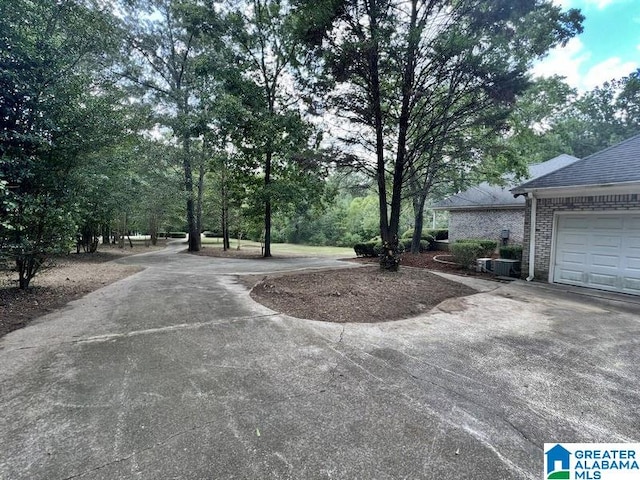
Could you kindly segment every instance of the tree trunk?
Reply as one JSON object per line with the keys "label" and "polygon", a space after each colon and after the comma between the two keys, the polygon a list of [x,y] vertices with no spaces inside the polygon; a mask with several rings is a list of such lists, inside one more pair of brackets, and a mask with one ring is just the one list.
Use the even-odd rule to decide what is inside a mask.
{"label": "tree trunk", "polygon": [[417,18],[417,0],[412,0],[412,6],[405,63],[405,69],[403,73],[402,94],[402,102],[398,126],[398,134],[396,160],[394,165],[392,195],[391,200],[391,213],[389,223],[388,236],[390,240],[385,241],[385,255],[383,268],[391,270],[398,270],[400,258],[398,251],[398,238],[405,168],[406,156],[407,135],[410,121],[411,101],[415,76],[415,69],[419,36],[415,34]]}
{"label": "tree trunk", "polygon": [[228,251],[230,248],[229,220],[228,194],[226,182],[226,166],[223,165],[222,170],[222,177],[221,200],[221,216],[223,244],[223,251]]}
{"label": "tree trunk", "polygon": [[203,142],[203,158],[202,158],[199,166],[198,179],[197,202],[196,207],[196,222],[198,234],[198,251],[201,247],[201,243],[202,221],[202,209],[204,186],[205,169],[204,152],[205,146]]}
{"label": "tree trunk", "polygon": [[150,239],[151,245],[155,246],[157,245],[158,233],[158,217],[155,212],[150,215],[149,222],[149,227]]}
{"label": "tree trunk", "polygon": [[272,153],[269,149],[266,154],[265,171],[265,223],[264,246],[263,257],[267,258],[272,256],[271,251],[271,223],[272,217],[271,194],[270,190],[271,178],[271,171]]}
{"label": "tree trunk", "polygon": [[426,195],[418,195],[417,198],[415,196],[413,201],[414,215],[414,230],[412,238],[411,249],[411,253],[415,254],[420,253],[420,244],[422,236],[423,227],[424,219],[424,207],[426,200]]}
{"label": "tree trunk", "polygon": [[127,229],[127,216],[128,215],[124,214],[121,218],[121,220],[118,243],[118,248],[124,248],[124,239]]}
{"label": "tree trunk", "polygon": [[110,226],[108,223],[106,223],[102,225],[102,244],[107,246],[110,242],[111,231]]}
{"label": "tree trunk", "polygon": [[188,231],[188,251],[193,252],[199,251],[200,247],[200,233],[197,226],[193,186],[193,177],[191,160],[190,155],[190,138],[186,134],[182,136],[183,156],[183,163],[186,200],[186,208]]}

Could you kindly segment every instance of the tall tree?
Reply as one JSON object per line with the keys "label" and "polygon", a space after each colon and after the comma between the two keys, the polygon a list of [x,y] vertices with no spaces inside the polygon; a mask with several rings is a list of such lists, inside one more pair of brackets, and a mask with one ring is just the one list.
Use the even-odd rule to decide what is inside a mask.
{"label": "tall tree", "polygon": [[158,126],[171,129],[179,146],[179,160],[183,169],[184,189],[189,240],[189,251],[198,251],[201,245],[200,226],[197,203],[201,197],[203,173],[198,175],[194,185],[194,168],[200,170],[194,159],[199,159],[199,154],[195,150],[193,139],[198,136],[199,109],[197,59],[202,50],[198,35],[191,27],[192,4],[184,0],[139,0],[123,3],[122,8],[126,13],[124,28],[127,34],[128,59],[121,72],[122,77],[134,85],[142,101],[151,103],[154,107]]}
{"label": "tall tree", "polygon": [[[499,130],[504,120],[504,113],[512,103],[516,94],[526,87],[526,72],[532,60],[544,54],[551,46],[565,41],[581,29],[582,16],[575,10],[563,13],[549,1],[465,0],[329,0],[312,2],[299,0],[299,31],[308,44],[315,46],[325,68],[335,78],[338,88],[334,89],[334,107],[346,113],[353,133],[349,139],[350,144],[358,144],[356,167],[373,174],[378,186],[381,236],[388,247],[380,262],[384,268],[396,269],[398,265],[397,242],[403,190],[408,180],[423,175],[419,190],[425,199],[433,182],[429,178],[434,164],[445,165],[454,157],[448,154],[457,144],[471,151],[477,146],[466,142],[484,129]],[[362,155],[369,150],[374,155]]]}
{"label": "tall tree", "polygon": [[[567,85],[561,77],[544,78],[535,80],[523,95],[519,96],[512,112],[508,119],[509,133],[501,138],[504,148],[523,165],[544,161],[563,153],[584,157],[621,141],[640,132],[640,71],[635,71],[625,77],[606,82],[602,85],[581,94]],[[500,169],[488,169],[481,170],[484,175],[496,181]]]}
{"label": "tall tree", "polygon": [[49,255],[57,251],[66,251],[73,242],[76,225],[74,174],[90,156],[107,147],[118,132],[118,121],[106,121],[113,107],[102,85],[102,71],[108,70],[110,55],[118,44],[113,15],[100,9],[97,2],[66,0],[55,2],[16,0],[1,0],[0,5],[0,39],[4,44],[0,51],[0,182],[8,192],[1,207],[6,215],[0,227],[0,248],[15,260],[21,288],[27,288],[31,279]]}
{"label": "tall tree", "polygon": [[[259,194],[263,204],[264,220],[264,257],[271,257],[271,239],[272,217],[275,199],[286,194],[288,190],[278,188],[283,184],[282,180],[295,166],[295,158],[301,159],[300,155],[292,156],[294,152],[306,149],[311,128],[303,120],[296,106],[300,99],[294,92],[292,69],[302,47],[291,35],[291,18],[288,2],[279,0],[250,0],[240,6],[231,16],[233,20],[232,38],[237,46],[238,57],[242,63],[245,78],[250,79],[251,86],[245,83],[242,93],[250,118],[245,122],[244,139],[241,143],[241,149],[250,158],[259,159],[257,167],[263,176],[263,186]],[[310,167],[309,162],[299,162],[297,166]]]}

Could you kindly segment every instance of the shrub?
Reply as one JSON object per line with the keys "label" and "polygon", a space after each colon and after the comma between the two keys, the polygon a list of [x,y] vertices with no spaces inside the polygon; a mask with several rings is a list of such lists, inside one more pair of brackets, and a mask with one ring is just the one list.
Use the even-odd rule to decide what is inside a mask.
{"label": "shrub", "polygon": [[335,243],[336,245],[342,247],[351,247],[363,242],[362,238],[359,234],[347,233]]}
{"label": "shrub", "polygon": [[475,263],[476,259],[484,255],[485,249],[482,244],[475,242],[457,242],[450,245],[450,250],[454,257],[456,262],[466,268],[471,266]]}
{"label": "shrub", "polygon": [[362,257],[375,257],[379,256],[382,252],[382,242],[376,242],[372,241],[368,242],[358,243],[354,245],[354,250],[357,256]]}
{"label": "shrub", "polygon": [[223,235],[220,233],[218,233],[210,231],[204,231],[203,234],[205,238],[216,238],[220,237],[220,239]]}
{"label": "shrub", "polygon": [[409,229],[402,233],[401,238],[403,239],[407,239],[407,238],[411,239],[412,238],[414,233],[414,229]]}
{"label": "shrub", "polygon": [[[421,251],[435,250],[435,237],[428,235],[423,234],[421,238]],[[423,248],[423,242],[425,242],[427,246]]]}
{"label": "shrub", "polygon": [[486,239],[460,239],[455,242],[456,244],[461,243],[470,243],[479,244],[483,248],[483,252],[481,256],[487,257],[492,255],[495,251],[497,247],[498,243],[497,241]]}
{"label": "shrub", "polygon": [[[419,252],[422,253],[431,250],[433,245],[434,241],[432,237],[428,237],[429,240],[425,239],[421,240],[420,243]],[[405,252],[411,252],[412,239],[405,239],[407,238],[399,240],[399,249],[400,253]]]}
{"label": "shrub", "polygon": [[169,232],[167,236],[169,238],[185,238],[187,237],[187,233],[185,232]]}
{"label": "shrub", "polygon": [[507,259],[512,259],[522,261],[522,256],[523,246],[516,244],[511,245],[501,246],[499,249],[500,258]]}
{"label": "shrub", "polygon": [[424,231],[423,232],[423,238],[427,235],[432,237],[436,240],[447,240],[448,238],[448,229],[429,229]]}

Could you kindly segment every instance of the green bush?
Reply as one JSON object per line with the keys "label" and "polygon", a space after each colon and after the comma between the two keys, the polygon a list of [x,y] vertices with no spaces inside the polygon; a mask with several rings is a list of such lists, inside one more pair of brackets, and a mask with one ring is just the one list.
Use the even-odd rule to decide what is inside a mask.
{"label": "green bush", "polygon": [[423,238],[427,235],[432,237],[436,240],[447,240],[448,238],[448,229],[429,229],[423,231]]}
{"label": "green bush", "polygon": [[474,265],[476,259],[484,256],[485,248],[481,243],[475,242],[456,242],[449,246],[451,252],[454,257],[456,262],[466,268]]}
{"label": "green bush", "polygon": [[167,236],[169,237],[167,238],[185,238],[187,237],[187,233],[185,232],[169,232]]}
{"label": "green bush", "polygon": [[204,231],[203,234],[205,238],[215,238],[222,237],[222,235],[223,234],[210,231]]}
{"label": "green bush", "polygon": [[489,257],[494,253],[497,247],[498,243],[497,241],[486,239],[460,239],[455,242],[456,244],[461,243],[470,243],[479,244],[483,249],[483,253],[481,256]]}
{"label": "green bush", "polygon": [[382,252],[382,243],[380,242],[370,241],[372,242],[367,242],[359,243],[354,245],[354,251],[358,257],[375,257],[379,256]]}
{"label": "green bush", "polygon": [[425,248],[424,246],[424,251],[430,250],[434,250],[435,248],[435,237],[428,235],[423,234],[421,238],[421,250],[422,252],[423,250],[422,242],[426,242],[427,246]]}
{"label": "green bush", "polygon": [[346,233],[343,237],[336,242],[336,246],[343,247],[354,247],[355,245],[363,242],[362,237],[358,234]]}
{"label": "green bush", "polygon": [[414,229],[409,229],[402,233],[401,238],[404,239],[408,238],[410,239],[412,238],[414,233]]}
{"label": "green bush", "polygon": [[500,258],[507,259],[512,259],[522,261],[522,256],[523,246],[516,244],[511,245],[501,246],[499,249]]}
{"label": "green bush", "polygon": [[[407,238],[399,240],[399,247],[400,253],[405,252],[411,252],[412,239],[405,239]],[[424,239],[420,241],[420,245],[419,252],[422,253],[431,250],[434,242],[433,238],[429,236],[430,240],[426,240]]]}

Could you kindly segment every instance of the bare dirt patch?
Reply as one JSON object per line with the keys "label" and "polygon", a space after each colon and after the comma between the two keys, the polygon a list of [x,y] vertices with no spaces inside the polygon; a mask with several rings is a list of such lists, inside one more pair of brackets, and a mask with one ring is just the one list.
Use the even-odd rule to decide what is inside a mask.
{"label": "bare dirt patch", "polygon": [[30,288],[24,292],[15,287],[15,274],[0,277],[0,337],[12,331],[23,327],[32,320],[102,287],[140,271],[140,267],[120,265],[110,261],[121,257],[161,249],[165,246],[149,247],[134,244],[134,248],[127,247],[120,249],[116,247],[100,246],[100,250],[93,254],[71,254],[50,259],[50,267],[43,270],[32,280]]}
{"label": "bare dirt patch", "polygon": [[456,282],[448,280],[420,269],[401,268],[399,272],[385,272],[374,266],[358,268],[320,271],[304,273],[272,275],[261,278],[256,285],[257,277],[239,277],[245,285],[253,286],[251,293],[253,299],[274,310],[294,317],[341,323],[348,322],[373,323],[413,317],[428,311],[446,299],[474,294],[476,290]]}

